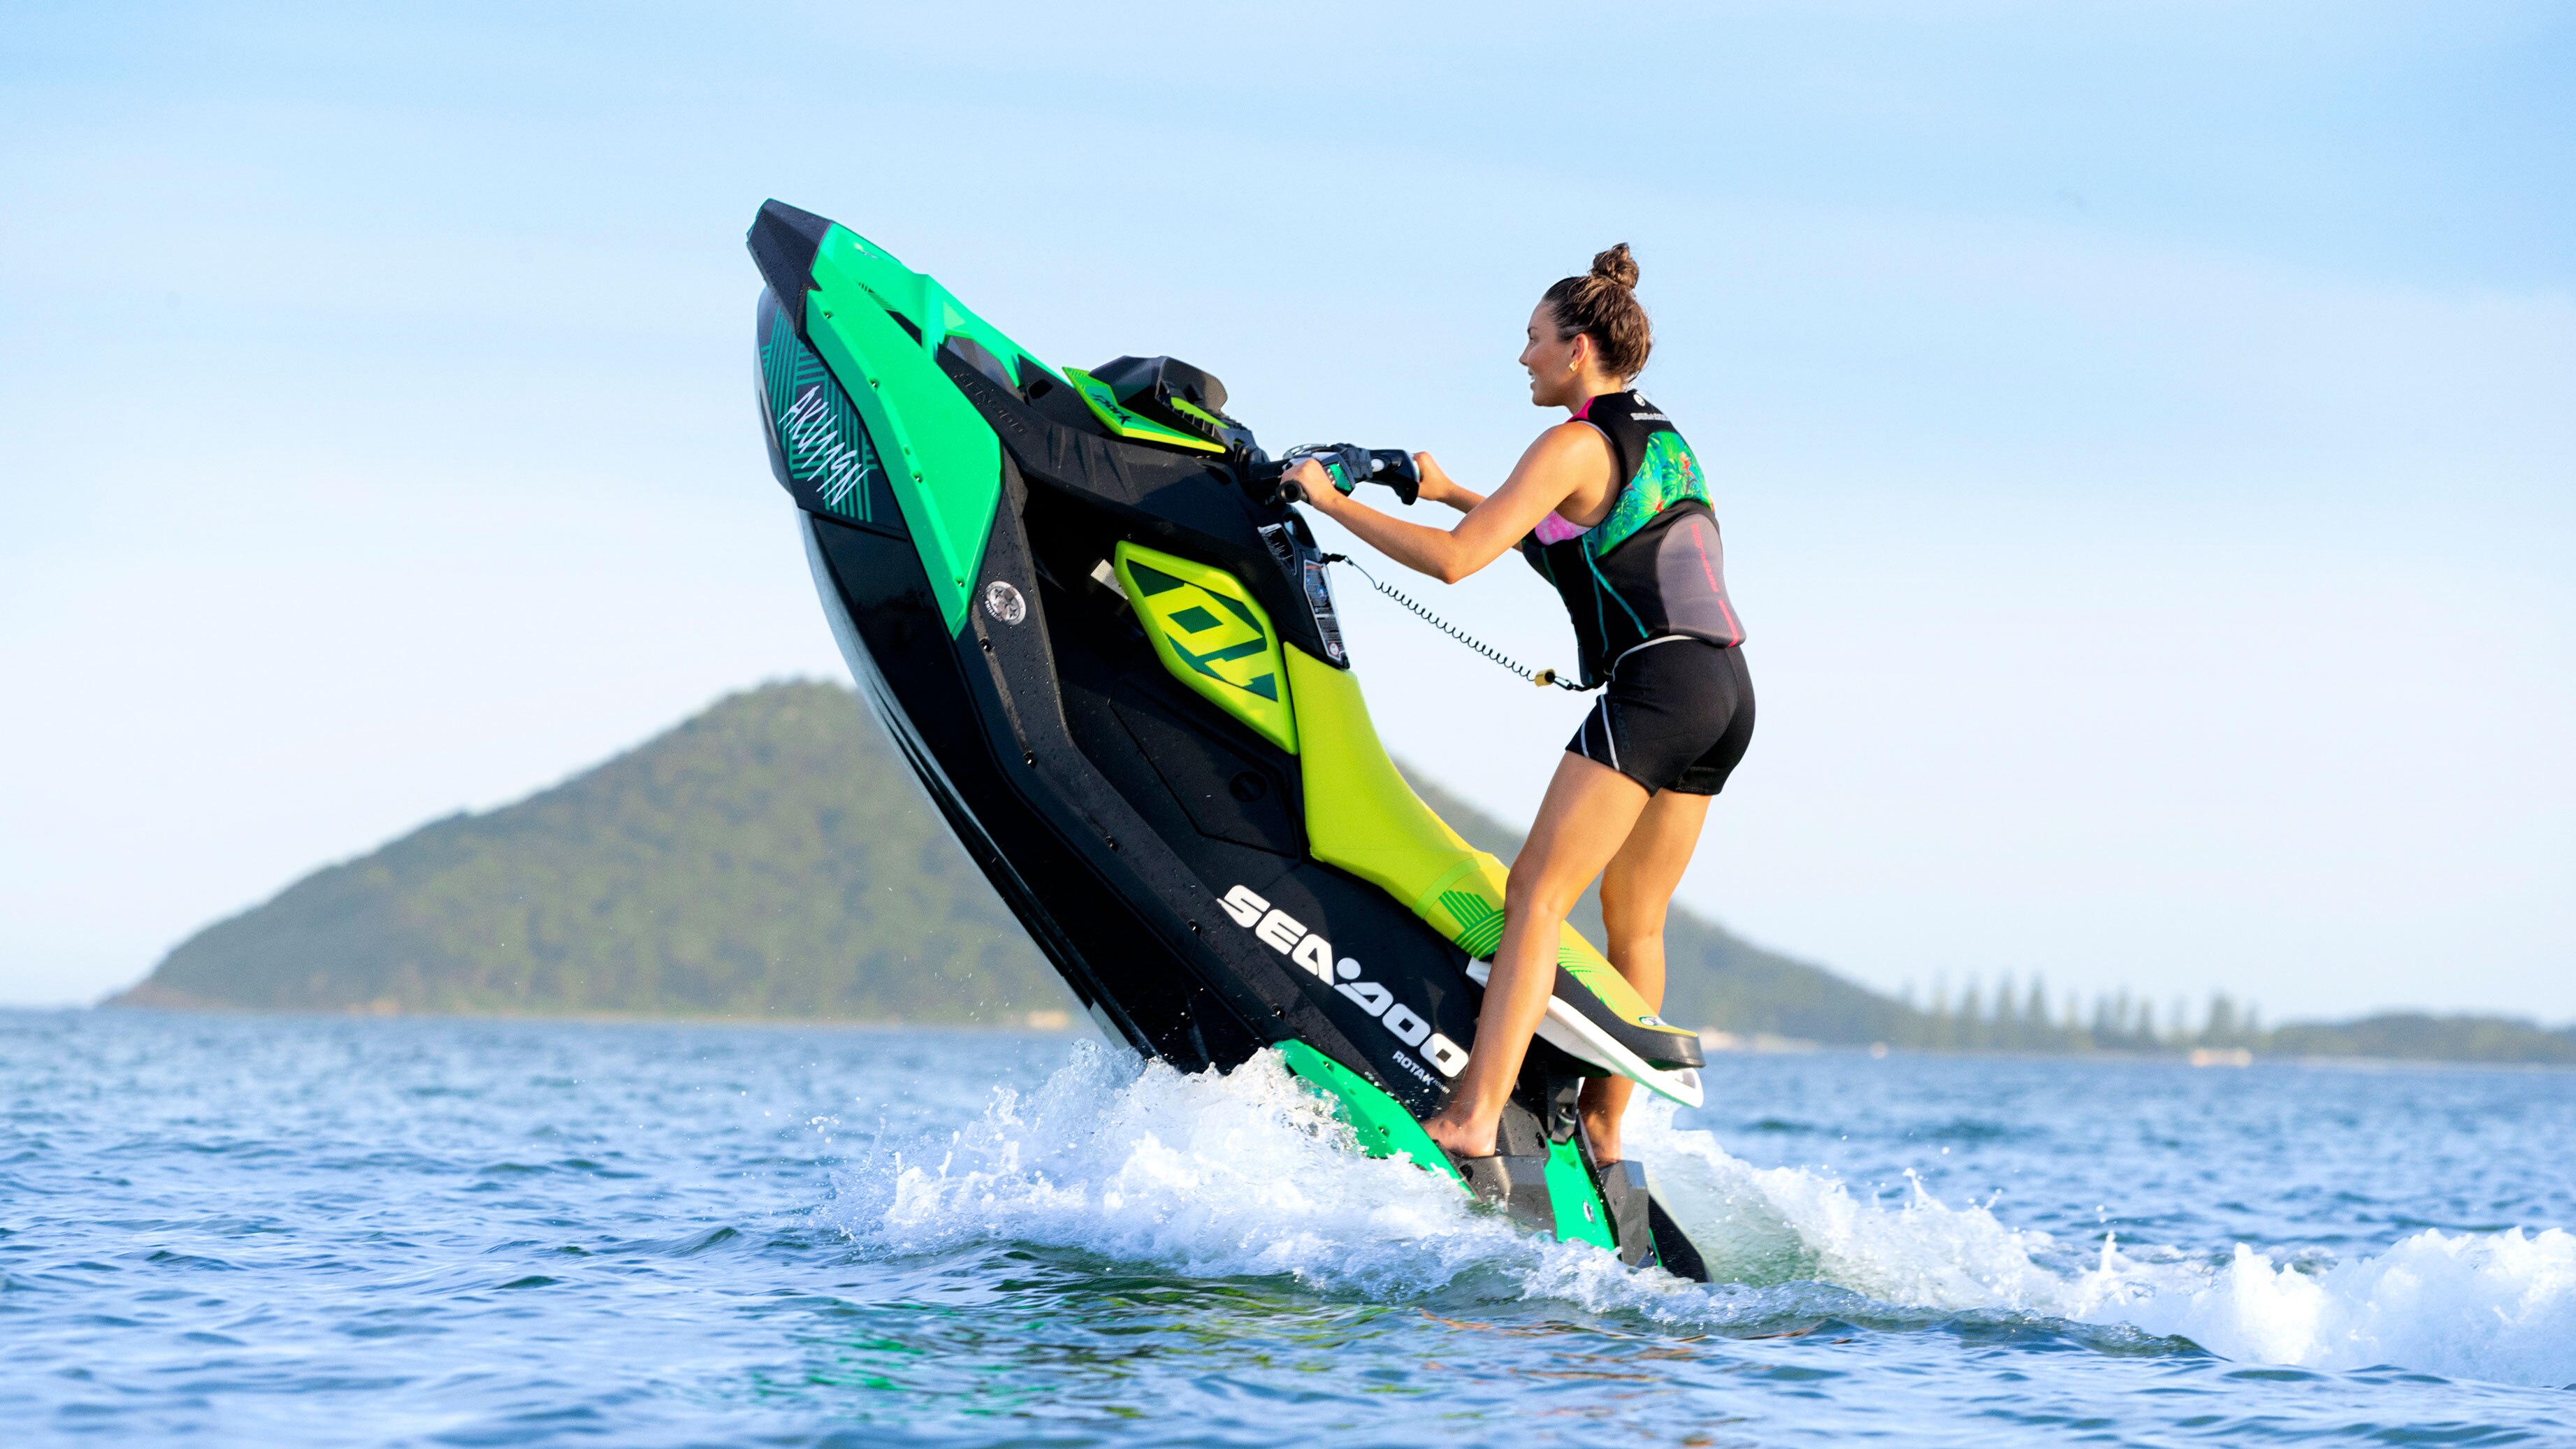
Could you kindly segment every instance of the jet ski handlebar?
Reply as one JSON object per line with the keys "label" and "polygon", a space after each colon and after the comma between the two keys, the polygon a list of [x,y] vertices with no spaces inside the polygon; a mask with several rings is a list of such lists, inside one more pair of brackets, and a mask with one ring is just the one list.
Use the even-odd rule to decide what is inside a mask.
{"label": "jet ski handlebar", "polygon": [[1310,457],[1322,465],[1339,492],[1349,495],[1361,481],[1389,486],[1404,505],[1411,505],[1419,497],[1420,473],[1411,453],[1401,449],[1367,449],[1347,444],[1297,445],[1276,460],[1254,460],[1243,467],[1247,482],[1276,503],[1304,502],[1306,489],[1294,482],[1281,482],[1285,473]]}

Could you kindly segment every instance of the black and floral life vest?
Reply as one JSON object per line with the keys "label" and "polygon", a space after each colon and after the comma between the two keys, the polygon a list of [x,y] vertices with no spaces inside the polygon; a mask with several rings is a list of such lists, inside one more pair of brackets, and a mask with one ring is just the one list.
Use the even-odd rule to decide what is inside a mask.
{"label": "black and floral life vest", "polygon": [[1604,434],[1622,483],[1607,517],[1590,528],[1544,543],[1545,525],[1520,544],[1524,558],[1554,586],[1566,604],[1578,641],[1583,685],[1589,689],[1606,681],[1621,655],[1651,640],[1676,635],[1694,636],[1725,648],[1740,644],[1746,636],[1724,585],[1722,541],[1703,472],[1689,446],[1662,411],[1634,390],[1592,397],[1574,416]]}

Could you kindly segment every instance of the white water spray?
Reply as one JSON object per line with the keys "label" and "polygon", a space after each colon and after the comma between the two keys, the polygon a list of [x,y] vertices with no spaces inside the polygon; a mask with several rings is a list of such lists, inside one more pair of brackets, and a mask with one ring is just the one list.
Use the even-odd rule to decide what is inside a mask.
{"label": "white water spray", "polygon": [[[868,1249],[906,1255],[998,1241],[1071,1249],[1198,1276],[1287,1276],[1317,1289],[1392,1298],[1446,1292],[1552,1300],[1684,1326],[1722,1327],[1783,1310],[1780,1297],[1629,1272],[1603,1252],[1525,1233],[1469,1205],[1450,1183],[1400,1161],[1363,1159],[1320,1101],[1267,1052],[1231,1074],[1187,1075],[1088,1044],[1071,1064],[1026,1098],[1003,1088],[971,1127],[885,1153],[846,1182],[839,1225]],[[1915,1180],[1896,1205],[1855,1196],[1838,1177],[1800,1168],[1759,1169],[1727,1154],[1710,1134],[1673,1127],[1671,1107],[1640,1099],[1625,1134],[1721,1282],[1736,1285],[1822,1284],[1901,1310],[2016,1312],[2186,1337],[2227,1358],[2340,1371],[2386,1364],[2450,1376],[2549,1386],[2576,1382],[2576,1235],[2561,1231],[2413,1235],[2380,1254],[2308,1272],[2239,1244],[2223,1266],[2170,1250],[2122,1250],[2108,1238],[2085,1269],[2050,1234],[2007,1226],[1986,1207],[1946,1205]]]}

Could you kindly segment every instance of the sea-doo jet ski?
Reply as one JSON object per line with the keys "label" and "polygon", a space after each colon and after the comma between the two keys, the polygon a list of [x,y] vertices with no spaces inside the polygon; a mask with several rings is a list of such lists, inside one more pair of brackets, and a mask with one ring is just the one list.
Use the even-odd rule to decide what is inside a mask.
{"label": "sea-doo jet ski", "polygon": [[[961,841],[1104,1032],[1185,1071],[1236,1067],[1266,1047],[1334,1103],[1366,1152],[1405,1155],[1532,1226],[1697,1278],[1705,1271],[1635,1162],[1593,1163],[1575,1112],[1582,1078],[1617,1073],[1677,1102],[1700,1103],[1698,1035],[1663,1022],[1585,938],[1565,930],[1554,997],[1503,1119],[1497,1157],[1451,1161],[1422,1130],[1467,1059],[1488,963],[1502,936],[1505,866],[1460,838],[1415,795],[1380,745],[1338,626],[1323,553],[1218,378],[1170,357],[1122,357],[1092,370],[1050,366],[868,239],[823,218],[770,200],[747,236],[765,287],[757,303],[757,384],[772,470],[796,504],[808,562],[829,622],[859,686]],[[1410,478],[1404,453],[1325,448],[1337,486]]]}

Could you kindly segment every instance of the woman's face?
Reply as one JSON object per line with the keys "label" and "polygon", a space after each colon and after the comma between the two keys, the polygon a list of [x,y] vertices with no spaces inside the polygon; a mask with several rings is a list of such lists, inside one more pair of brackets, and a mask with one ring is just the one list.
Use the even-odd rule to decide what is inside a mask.
{"label": "woman's face", "polygon": [[1572,339],[1560,340],[1552,306],[1543,300],[1532,312],[1527,329],[1527,343],[1518,360],[1530,375],[1531,400],[1536,407],[1573,406],[1584,400],[1580,395],[1581,362],[1588,361],[1589,339],[1579,333]]}

